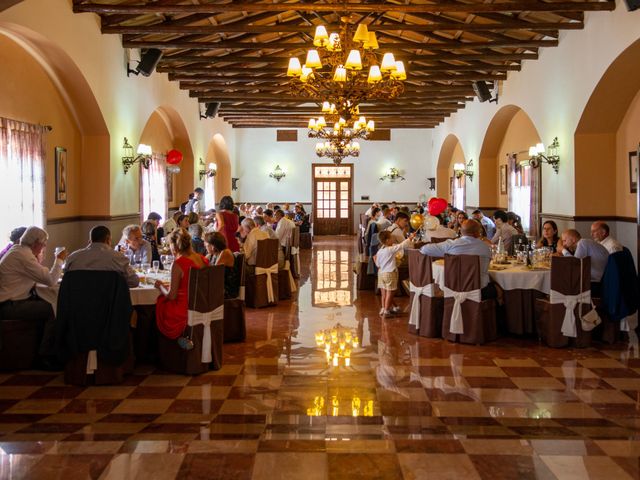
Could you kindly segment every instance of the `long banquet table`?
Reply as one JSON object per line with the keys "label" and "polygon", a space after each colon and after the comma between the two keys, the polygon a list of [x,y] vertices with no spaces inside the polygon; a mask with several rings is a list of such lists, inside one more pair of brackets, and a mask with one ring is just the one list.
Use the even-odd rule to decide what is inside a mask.
{"label": "long banquet table", "polygon": [[[514,264],[504,265],[496,265],[490,264],[489,273],[490,279],[503,290],[503,294],[506,323],[506,328],[509,333],[521,335],[526,334],[531,334],[535,332],[535,300],[549,294],[550,288],[550,270],[546,268],[531,269],[523,265]],[[444,259],[433,261],[432,269],[434,280],[440,287],[444,288]]]}

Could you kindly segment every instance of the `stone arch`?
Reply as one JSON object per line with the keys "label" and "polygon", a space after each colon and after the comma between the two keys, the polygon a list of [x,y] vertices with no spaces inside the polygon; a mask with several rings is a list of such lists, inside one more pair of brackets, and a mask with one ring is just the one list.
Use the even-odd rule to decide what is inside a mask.
{"label": "stone arch", "polygon": [[[609,66],[595,87],[583,111],[574,135],[575,189],[576,216],[610,216],[616,214],[624,216],[636,214],[633,207],[635,199],[629,192],[627,173],[628,166],[627,151],[617,143],[617,134],[631,105],[638,101],[640,90],[640,77],[637,72],[640,61],[640,38],[625,49]],[[593,192],[598,192],[596,202],[593,196]]]}
{"label": "stone arch", "polygon": [[466,163],[460,142],[457,136],[453,134],[449,134],[445,139],[442,145],[438,159],[436,174],[436,191],[438,197],[450,200],[451,196],[450,179],[453,174],[453,164],[459,162]]}
{"label": "stone arch", "polygon": [[[77,192],[75,200],[65,206],[52,206],[48,213],[49,217],[77,215],[85,216],[98,215],[106,215],[110,213],[110,182],[104,180],[110,178],[110,135],[101,110],[90,86],[81,71],[70,56],[59,46],[42,35],[25,27],[7,22],[0,22],[0,35],[12,41],[40,66],[59,95],[81,140],[80,145],[73,153],[77,170],[69,172],[83,179],[77,182]],[[46,172],[48,178],[53,172],[53,158],[48,150]],[[52,182],[47,182],[47,198],[53,198]],[[21,98],[20,102],[27,105],[31,98]],[[56,135],[55,124],[52,135]]]}

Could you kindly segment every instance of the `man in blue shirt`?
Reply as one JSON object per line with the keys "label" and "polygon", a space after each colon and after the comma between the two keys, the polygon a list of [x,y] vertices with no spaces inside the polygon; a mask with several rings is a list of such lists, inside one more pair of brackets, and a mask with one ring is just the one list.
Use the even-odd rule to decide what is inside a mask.
{"label": "man in blue shirt", "polygon": [[442,257],[446,254],[451,255],[476,255],[480,257],[481,294],[483,300],[497,297],[495,287],[490,281],[488,273],[489,264],[491,260],[491,247],[481,239],[482,228],[478,220],[470,219],[463,222],[461,228],[461,237],[455,240],[449,240],[440,243],[423,245],[420,250],[422,254],[435,257]]}
{"label": "man in blue shirt", "polygon": [[488,217],[484,215],[480,209],[476,209],[472,214],[472,216],[475,220],[479,221],[484,228],[486,234],[486,238],[491,239],[494,237],[496,230],[496,226],[494,222]]}
{"label": "man in blue shirt", "polygon": [[591,239],[582,239],[580,233],[574,229],[568,229],[563,232],[561,238],[558,242],[557,251],[564,256],[573,256],[576,258],[581,258],[590,257],[591,261],[591,290],[592,296],[599,296],[601,289],[601,282],[608,259],[609,253],[606,248],[599,243]]}

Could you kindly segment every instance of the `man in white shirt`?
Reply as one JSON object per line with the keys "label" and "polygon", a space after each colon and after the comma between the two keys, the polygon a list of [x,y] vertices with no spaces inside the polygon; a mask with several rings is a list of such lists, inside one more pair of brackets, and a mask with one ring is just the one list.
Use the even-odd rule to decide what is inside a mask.
{"label": "man in white shirt", "polygon": [[405,238],[405,231],[407,228],[409,221],[409,217],[406,213],[399,211],[396,215],[394,223],[386,229],[391,233],[393,244],[398,244],[404,242]]}
{"label": "man in white shirt", "polygon": [[123,230],[121,240],[115,248],[126,256],[131,264],[146,263],[152,264],[152,249],[151,245],[148,241],[144,240],[141,228],[139,225],[132,224],[127,226]]}
{"label": "man in white shirt", "polygon": [[256,227],[255,222],[249,218],[242,219],[241,227],[243,235],[245,238],[243,245],[243,250],[245,257],[245,261],[248,266],[255,267],[256,263],[257,245],[258,240],[268,239],[270,235]]}
{"label": "man in white shirt", "polygon": [[123,255],[114,251],[111,247],[111,234],[109,229],[104,226],[96,226],[91,229],[90,234],[90,243],[86,248],[78,250],[68,256],[64,269],[65,271],[84,270],[115,271],[121,274],[126,280],[129,287],[135,287],[139,285],[139,278],[132,268],[128,259]]}
{"label": "man in white shirt", "polygon": [[606,248],[599,243],[591,239],[582,239],[580,233],[574,229],[569,229],[564,231],[557,245],[557,252],[565,256],[573,256],[576,258],[583,258],[590,257],[591,267],[591,292],[593,296],[599,296],[601,288],[601,280],[608,261],[609,253]]}
{"label": "man in white shirt", "polygon": [[275,232],[271,226],[266,223],[265,219],[261,216],[255,216],[253,219],[257,227],[262,231],[266,232],[268,235],[270,239],[276,239],[279,237],[277,237]]}
{"label": "man in white shirt", "polygon": [[38,258],[44,251],[48,238],[47,232],[38,227],[33,226],[28,228],[20,239],[20,243],[13,246],[0,260],[0,319],[35,320],[41,319],[44,323],[43,338],[40,347],[40,354],[44,356],[54,356],[54,325],[55,313],[50,303],[38,297],[34,289],[36,283],[51,286],[56,285],[61,275],[64,261],[67,256],[66,250],[61,251],[56,257],[52,268],[48,269],[39,263]]}
{"label": "man in white shirt", "polygon": [[491,243],[498,245],[500,239],[502,239],[502,243],[506,252],[510,253],[512,250],[513,236],[518,235],[518,231],[508,223],[508,217],[506,212],[502,210],[498,210],[494,212],[494,216],[496,231],[494,235],[491,239]]}
{"label": "man in white shirt", "polygon": [[434,239],[454,239],[458,237],[455,231],[443,225],[444,219],[438,215],[439,225],[433,230],[423,230],[422,240],[430,243]]}
{"label": "man in white shirt", "polygon": [[277,210],[274,214],[274,218],[277,223],[275,231],[276,235],[280,242],[281,247],[287,247],[291,245],[293,232],[296,226],[294,222],[286,217],[284,210]]}
{"label": "man in white shirt", "polygon": [[381,212],[379,217],[377,221],[376,221],[378,228],[377,227],[378,232],[385,230],[393,224],[389,218],[391,214],[389,207],[381,207]]}
{"label": "man in white shirt", "polygon": [[603,221],[596,221],[591,226],[591,236],[593,240],[601,244],[610,254],[622,251],[624,246],[614,238],[610,236],[610,229],[607,223]]}
{"label": "man in white shirt", "polygon": [[365,212],[365,216],[371,218],[372,216],[372,210],[375,208],[379,208],[379,207],[378,203],[373,203]]}
{"label": "man in white shirt", "polygon": [[[194,197],[193,202],[191,206],[191,211],[196,213],[200,215],[204,213],[206,209],[204,199],[204,192],[203,188],[198,187],[194,189]],[[187,215],[190,212],[186,212]]]}

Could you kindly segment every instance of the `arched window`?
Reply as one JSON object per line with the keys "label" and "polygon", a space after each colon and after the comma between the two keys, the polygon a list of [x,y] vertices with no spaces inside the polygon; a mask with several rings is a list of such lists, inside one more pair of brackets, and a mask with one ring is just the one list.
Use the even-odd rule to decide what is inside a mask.
{"label": "arched window", "polygon": [[143,219],[146,219],[150,212],[158,212],[163,218],[167,218],[167,180],[165,154],[154,154],[152,161],[148,169],[141,168],[141,194]]}
{"label": "arched window", "polygon": [[531,232],[532,196],[533,168],[527,165],[519,165],[515,154],[508,156],[509,181],[508,204],[509,210],[515,213],[521,217],[523,230],[528,233]]}

